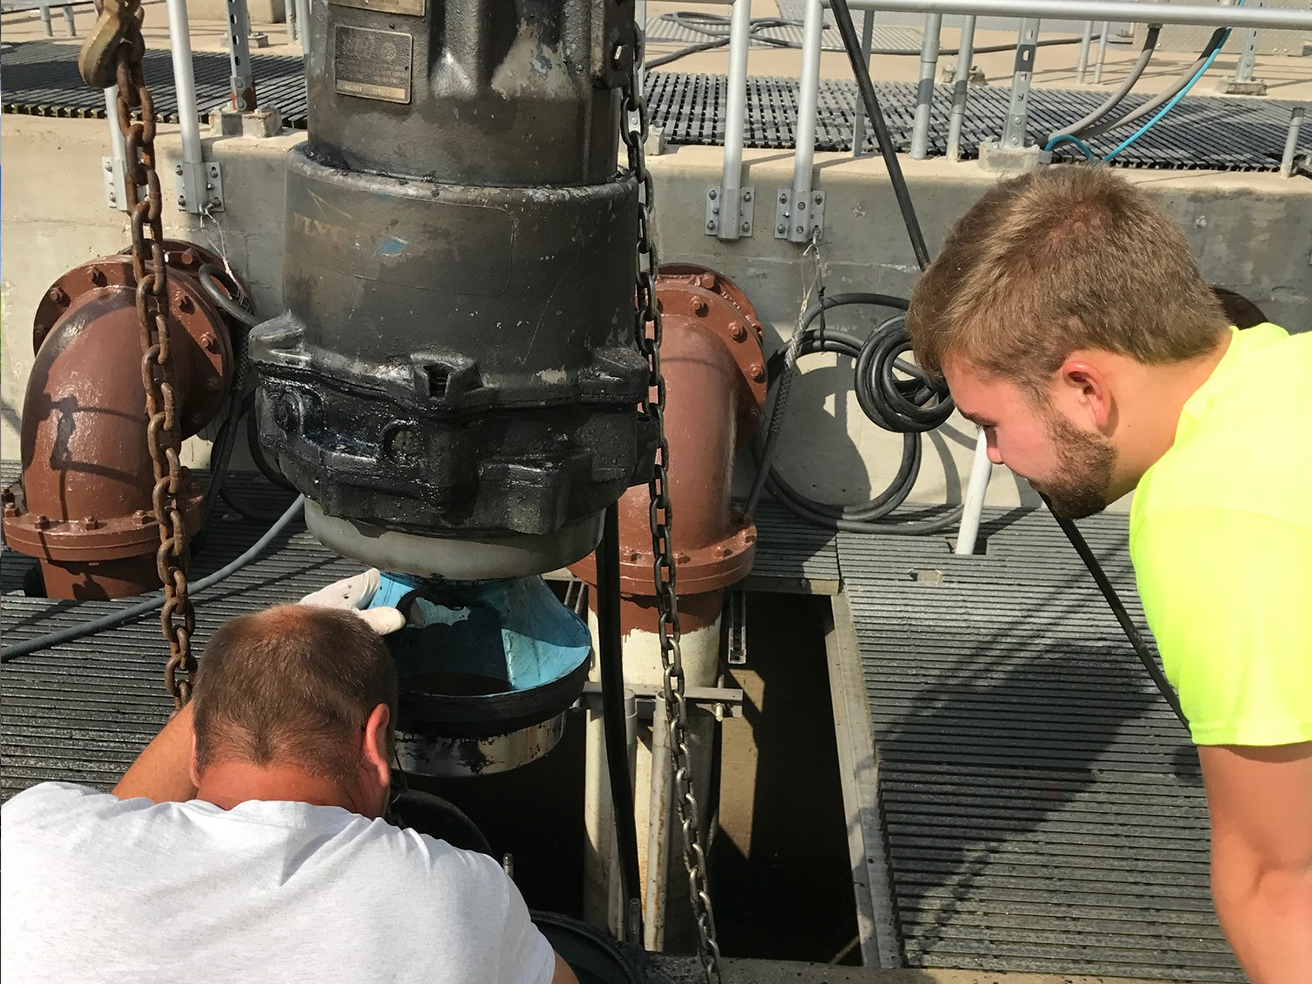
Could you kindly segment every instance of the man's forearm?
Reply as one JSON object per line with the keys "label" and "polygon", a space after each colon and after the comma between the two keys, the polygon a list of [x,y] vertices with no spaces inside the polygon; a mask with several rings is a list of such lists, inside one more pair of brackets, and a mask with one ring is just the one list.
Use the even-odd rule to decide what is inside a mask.
{"label": "man's forearm", "polygon": [[1213,851],[1213,892],[1219,920],[1240,962],[1253,984],[1312,984],[1312,869],[1300,870],[1259,871],[1253,863]]}
{"label": "man's forearm", "polygon": [[164,727],[139,755],[112,791],[120,800],[142,797],[158,802],[184,802],[195,797],[196,789],[190,777],[190,766],[193,730],[192,704],[188,704],[167,722]]}

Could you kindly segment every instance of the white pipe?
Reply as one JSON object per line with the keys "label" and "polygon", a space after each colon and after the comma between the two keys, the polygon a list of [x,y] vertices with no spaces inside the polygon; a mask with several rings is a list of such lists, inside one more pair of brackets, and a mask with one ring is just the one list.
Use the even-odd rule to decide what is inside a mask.
{"label": "white pipe", "polygon": [[973,59],[974,36],[976,28],[976,16],[968,15],[963,20],[962,24],[952,102],[950,113],[947,143],[947,158],[954,162],[960,160],[960,143]]}
{"label": "white pipe", "polygon": [[1291,119],[1287,135],[1279,173],[1283,177],[1292,177],[1294,160],[1300,131],[1306,112],[1305,106],[1295,106],[1291,112]]}
{"label": "white pipe", "polygon": [[1084,84],[1086,77],[1088,61],[1094,26],[1093,21],[1086,21],[1083,28],[1076,68],[1076,80],[1078,84]]}
{"label": "white pipe", "polygon": [[310,0],[292,0],[297,6],[297,18],[299,38],[303,52],[308,54],[313,34],[312,25],[312,10]]}
{"label": "white pipe", "polygon": [[183,163],[188,164],[197,164],[203,161],[203,157],[199,127],[199,113],[195,84],[186,0],[166,0],[173,70],[177,103]]}
{"label": "white pipe", "polygon": [[730,57],[724,158],[721,184],[723,192],[721,203],[722,214],[719,238],[732,240],[739,239],[741,220],[742,156],[745,129],[747,68],[751,26],[751,0],[735,0],[731,13],[730,36]]}
{"label": "white pipe", "polygon": [[1110,31],[1110,21],[1103,21],[1100,26],[1100,36],[1097,59],[1095,67],[1094,80],[1094,84],[1101,84]]}
{"label": "white pipe", "polygon": [[922,160],[928,158],[928,135],[941,37],[942,14],[929,14],[926,18],[923,41],[920,58],[920,70],[910,148],[911,159]]}
{"label": "white pipe", "polygon": [[989,458],[987,440],[984,430],[980,428],[978,435],[955,550],[956,555],[970,555],[974,553],[982,511],[992,470],[992,463]]}
{"label": "white pipe", "polygon": [[1025,19],[1044,18],[1139,23],[1184,24],[1200,26],[1294,30],[1312,30],[1312,10],[1292,8],[1213,6],[1197,4],[1177,4],[1131,0],[847,0],[851,9],[1009,17]]}
{"label": "white pipe", "polygon": [[810,208],[816,125],[820,83],[820,64],[824,23],[822,0],[807,0],[804,18],[802,44],[802,62],[799,80],[798,115],[795,133],[795,166],[792,190],[792,209],[790,217],[788,238],[794,242],[808,242],[811,227]]}

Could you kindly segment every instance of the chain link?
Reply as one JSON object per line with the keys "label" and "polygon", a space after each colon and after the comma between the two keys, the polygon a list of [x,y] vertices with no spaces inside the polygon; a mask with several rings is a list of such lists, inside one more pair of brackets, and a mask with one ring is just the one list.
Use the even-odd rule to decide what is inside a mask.
{"label": "chain link", "polygon": [[[189,700],[196,663],[190,647],[196,619],[187,589],[187,532],[181,505],[183,470],[180,462],[181,434],[168,315],[169,297],[162,225],[162,196],[154,146],[156,120],[152,97],[145,83],[142,65],[145,46],[141,31],[140,0],[105,4],[86,50],[90,51],[92,38],[118,37],[112,49],[98,53],[103,60],[112,56],[118,91],[116,111],[126,150],[125,198],[131,221],[132,256],[142,355],[141,375],[148,421],[146,438],[153,469],[152,505],[160,536],[155,565],[166,597],[161,612],[161,629],[170,651],[164,674],[166,688],[179,708]],[[140,119],[133,120],[133,109],[139,110]]]}
{"label": "chain link", "polygon": [[649,515],[655,561],[653,567],[658,613],[658,629],[664,678],[663,688],[676,809],[682,832],[684,862],[689,880],[690,900],[698,934],[698,953],[708,984],[720,984],[720,956],[708,881],[706,857],[701,841],[700,810],[694,794],[688,740],[688,711],[680,644],[681,637],[676,590],[676,560],[671,538],[673,520],[668,486],[668,450],[664,420],[666,389],[661,367],[662,318],[657,299],[658,254],[651,233],[653,181],[644,161],[649,122],[647,106],[637,78],[641,68],[630,70],[624,86],[623,129],[630,170],[639,185],[635,330],[636,343],[648,361],[650,382],[641,408],[656,424],[658,439],[657,455],[649,488],[650,498]]}

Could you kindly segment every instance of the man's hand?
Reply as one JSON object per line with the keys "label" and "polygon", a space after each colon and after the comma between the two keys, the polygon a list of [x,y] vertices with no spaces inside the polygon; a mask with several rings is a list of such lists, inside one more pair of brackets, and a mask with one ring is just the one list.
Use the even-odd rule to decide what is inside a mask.
{"label": "man's hand", "polygon": [[340,580],[302,598],[300,604],[354,611],[380,635],[386,635],[405,627],[405,616],[395,607],[367,608],[380,587],[381,574],[377,568],[371,568],[360,574]]}
{"label": "man's hand", "polygon": [[1212,887],[1218,918],[1240,962],[1253,984],[1312,984],[1312,743],[1268,747],[1202,746],[1198,748],[1212,821]]}

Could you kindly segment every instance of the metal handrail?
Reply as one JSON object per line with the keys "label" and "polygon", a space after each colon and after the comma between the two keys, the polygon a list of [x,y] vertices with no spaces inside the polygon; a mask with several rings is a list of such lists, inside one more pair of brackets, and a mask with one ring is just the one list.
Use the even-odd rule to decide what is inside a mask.
{"label": "metal handrail", "polygon": [[1267,7],[1161,3],[1132,0],[848,0],[851,9],[936,14],[1058,19],[1080,21],[1086,20],[1137,23],[1154,23],[1261,29],[1312,30],[1312,10]]}

